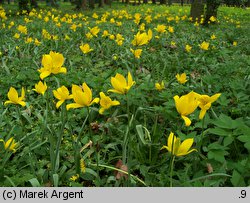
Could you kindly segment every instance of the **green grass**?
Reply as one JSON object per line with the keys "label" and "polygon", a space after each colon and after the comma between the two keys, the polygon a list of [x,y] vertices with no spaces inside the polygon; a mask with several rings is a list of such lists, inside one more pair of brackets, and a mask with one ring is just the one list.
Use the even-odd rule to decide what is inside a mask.
{"label": "green grass", "polygon": [[[249,158],[250,142],[249,96],[250,92],[250,46],[249,32],[250,34],[249,9],[219,7],[218,22],[207,27],[200,25],[196,26],[189,19],[190,7],[149,5],[133,6],[125,6],[116,3],[111,8],[107,7],[84,12],[75,12],[70,4],[61,4],[60,10],[48,9],[43,4],[34,16],[17,15],[17,5],[5,5],[7,19],[0,22],[0,138],[6,141],[12,136],[19,144],[15,153],[4,148],[3,142],[0,142],[0,186],[150,186],[187,186],[250,186],[250,162]],[[71,109],[64,112],[64,105],[57,109],[55,105],[57,101],[52,92],[64,84],[71,92],[72,84],[81,85],[85,81],[92,90],[93,98],[98,97],[101,91],[120,102],[120,106],[113,106],[102,115],[98,114],[99,104],[92,105],[88,108]],[[174,96],[187,94],[192,91],[209,96],[219,93],[222,94],[207,112],[203,120],[198,120],[199,108],[189,116],[193,123],[187,128],[175,107]],[[52,75],[44,79],[48,87],[44,97],[33,91],[34,85],[40,81],[38,69],[42,67],[42,56],[53,51],[63,54],[65,61],[63,66],[67,68],[67,74]],[[173,174],[171,179],[170,168],[171,153],[161,149],[166,143],[171,131],[183,141],[188,138],[194,138],[193,147],[199,151],[175,158]],[[141,23],[145,23],[145,31],[153,30],[153,37],[148,44],[138,47],[142,49],[141,59],[136,59],[129,49],[137,49],[131,43],[140,27],[134,22],[134,13],[141,13],[142,17]],[[129,70],[136,83],[125,96],[106,92],[112,88],[110,81],[118,72],[126,77]],[[20,97],[21,87],[25,87],[26,97],[26,108],[15,104],[4,105],[10,87],[16,88]],[[114,35],[121,34],[124,39],[120,47],[115,40],[102,37],[104,29]],[[174,27],[174,33],[159,34],[154,28],[161,24]],[[88,41],[85,34],[96,25],[100,28],[99,34]],[[187,73],[188,81],[184,84],[179,84],[175,77],[177,73]],[[19,39],[14,38],[15,33],[20,33],[17,29],[18,25],[26,25],[28,30],[27,35],[21,33]],[[79,47],[87,42],[94,51],[84,55]],[[98,22],[92,16],[94,12],[100,17],[108,11],[107,22]],[[163,80],[166,88],[160,92],[155,89],[155,83]],[[43,28],[52,36],[57,36],[58,40],[45,39],[42,33]],[[25,43],[26,37],[36,38],[42,43],[38,46],[33,42]],[[209,43],[209,50],[203,50],[198,46],[204,41]],[[80,172],[80,160],[85,160],[86,172]],[[147,14],[152,16],[152,22],[147,24],[144,18]],[[110,22],[111,18],[122,23],[122,27]],[[190,53],[184,49],[187,44],[193,47]],[[73,24],[78,25],[75,32],[70,28]],[[78,178],[74,181],[70,178],[78,173]],[[124,177],[117,179],[117,174],[121,175],[124,170]],[[124,154],[127,158],[125,163],[121,164]],[[46,16],[50,19],[47,23],[43,20]],[[26,24],[25,18],[33,21]],[[210,39],[214,33],[217,39]],[[65,40],[66,34],[71,39]],[[13,20],[14,25],[8,28]],[[61,23],[61,27],[57,26],[57,22]],[[66,104],[74,102],[67,100]],[[119,167],[119,172],[114,170]]]}

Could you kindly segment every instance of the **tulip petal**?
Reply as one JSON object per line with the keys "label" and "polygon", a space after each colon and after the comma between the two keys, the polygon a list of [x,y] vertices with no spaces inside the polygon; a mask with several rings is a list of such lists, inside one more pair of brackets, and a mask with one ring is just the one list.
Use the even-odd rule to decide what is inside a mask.
{"label": "tulip petal", "polygon": [[42,80],[47,77],[51,74],[51,72],[47,70],[48,71],[45,71],[41,72],[40,76],[41,80]]}
{"label": "tulip petal", "polygon": [[105,110],[102,106],[99,111],[100,115],[101,113],[102,115]]}
{"label": "tulip petal", "polygon": [[70,104],[66,105],[66,109],[68,110],[72,108],[77,108],[84,107],[82,105],[75,103]]}
{"label": "tulip petal", "polygon": [[25,105],[26,107],[26,103],[24,101],[20,101],[17,103],[24,107]]}
{"label": "tulip petal", "polygon": [[114,89],[111,89],[106,92],[111,92],[119,94],[124,94],[124,93]]}
{"label": "tulip petal", "polygon": [[205,117],[206,111],[205,109],[201,109],[199,116],[200,121],[202,118],[203,120],[204,115]]}
{"label": "tulip petal", "polygon": [[177,154],[178,157],[179,155],[180,154],[185,155],[191,147],[194,141],[194,139],[192,138],[190,138],[185,140],[180,144]]}
{"label": "tulip petal", "polygon": [[89,106],[95,103],[97,103],[98,104],[100,99],[99,98],[95,98],[89,105]]}
{"label": "tulip petal", "polygon": [[18,94],[15,88],[11,87],[7,95],[10,101],[14,102],[18,102]]}
{"label": "tulip petal", "polygon": [[63,104],[65,100],[61,100],[56,103],[56,107],[57,109]]}
{"label": "tulip petal", "polygon": [[182,118],[185,122],[185,124],[187,127],[191,125],[191,121],[188,117],[184,116],[181,116]]}
{"label": "tulip petal", "polygon": [[[111,83],[114,89],[120,92],[119,94],[125,94],[125,92],[124,88],[126,87],[126,82],[124,86],[121,82],[119,82],[121,81],[113,77],[111,77]],[[125,78],[124,79],[125,81]]]}
{"label": "tulip petal", "polygon": [[212,103],[218,99],[220,97],[221,93],[218,93],[216,94],[212,96],[211,95],[210,102]]}

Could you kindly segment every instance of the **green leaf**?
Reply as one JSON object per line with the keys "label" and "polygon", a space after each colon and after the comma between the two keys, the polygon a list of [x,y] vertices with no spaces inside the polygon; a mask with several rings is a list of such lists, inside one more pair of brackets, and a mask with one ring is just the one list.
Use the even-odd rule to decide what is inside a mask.
{"label": "green leaf", "polygon": [[41,187],[41,186],[38,180],[36,179],[38,178],[33,178],[28,181],[31,183],[32,187]]}
{"label": "green leaf", "polygon": [[54,187],[58,187],[59,185],[59,175],[57,174],[53,174],[53,179]]}
{"label": "green leaf", "polygon": [[240,173],[239,173],[235,170],[234,169],[232,176],[231,181],[234,187],[245,187],[246,185],[244,181],[244,179],[241,175]]}
{"label": "green leaf", "polygon": [[151,144],[148,142],[151,142],[151,138],[150,133],[144,126],[140,125],[136,125],[136,129],[138,134],[141,141],[144,145]]}

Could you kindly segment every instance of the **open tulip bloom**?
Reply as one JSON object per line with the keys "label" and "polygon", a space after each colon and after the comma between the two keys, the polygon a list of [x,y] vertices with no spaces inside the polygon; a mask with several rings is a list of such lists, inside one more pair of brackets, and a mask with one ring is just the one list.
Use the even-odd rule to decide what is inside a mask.
{"label": "open tulip bloom", "polygon": [[19,143],[15,142],[14,138],[12,137],[10,138],[5,142],[3,139],[0,139],[0,142],[3,142],[5,150],[10,150],[8,151],[16,152],[16,148],[18,144]]}
{"label": "open tulip bloom", "polygon": [[173,134],[175,133],[171,132],[168,138],[168,141],[167,146],[164,146],[160,149],[167,149],[172,155],[177,156],[183,156],[188,154],[194,151],[198,151],[195,149],[190,149],[194,141],[194,139],[192,138],[185,139],[182,143],[180,140],[180,138],[178,138]]}
{"label": "open tulip bloom", "polygon": [[199,100],[200,104],[199,102],[199,106],[201,109],[199,116],[199,119],[203,119],[204,115],[205,117],[206,111],[212,106],[210,105],[220,97],[221,93],[218,93],[210,97],[207,95],[200,95]]}
{"label": "open tulip bloom", "polygon": [[198,99],[200,95],[192,91],[186,95],[184,95],[180,97],[178,95],[174,96],[174,97],[176,108],[178,112],[181,116],[184,121],[186,126],[190,126],[191,124],[191,120],[186,116],[194,112],[198,106],[200,102],[199,103]]}
{"label": "open tulip bloom", "polygon": [[5,101],[4,105],[12,103],[13,104],[18,104],[24,107],[25,105],[26,107],[26,103],[24,101],[25,97],[25,93],[24,88],[22,88],[21,97],[18,97],[18,93],[16,89],[12,87],[11,87],[7,95],[9,100],[7,101]]}
{"label": "open tulip bloom", "polygon": [[128,80],[126,81],[125,77],[122,75],[118,73],[117,73],[115,77],[111,77],[111,83],[114,89],[107,90],[109,91],[107,92],[112,92],[120,94],[126,94],[129,90],[135,83],[135,81],[133,81],[132,77],[130,72],[128,72]]}
{"label": "open tulip bloom", "polygon": [[72,92],[73,98],[75,102],[76,103],[69,104],[66,106],[67,110],[71,109],[72,108],[76,108],[87,107],[95,103],[99,103],[99,98],[96,98],[92,100],[92,92],[91,90],[86,83],[83,83],[81,87],[77,85],[72,85]]}
{"label": "open tulip bloom", "polygon": [[65,73],[67,72],[66,68],[61,66],[64,64],[64,58],[62,54],[51,51],[49,52],[51,53],[43,55],[42,62],[43,67],[38,70],[40,73],[40,77],[42,80],[52,74]]}

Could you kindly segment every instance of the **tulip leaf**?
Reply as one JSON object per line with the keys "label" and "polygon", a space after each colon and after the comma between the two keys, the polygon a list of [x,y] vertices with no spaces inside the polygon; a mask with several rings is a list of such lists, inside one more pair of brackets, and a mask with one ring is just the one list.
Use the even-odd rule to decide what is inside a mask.
{"label": "tulip leaf", "polygon": [[147,128],[141,125],[136,125],[136,129],[138,134],[141,141],[144,145],[149,145],[151,141],[151,137],[150,133],[147,129]]}

